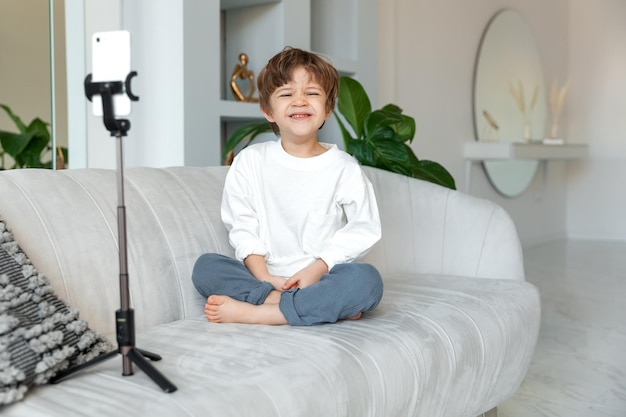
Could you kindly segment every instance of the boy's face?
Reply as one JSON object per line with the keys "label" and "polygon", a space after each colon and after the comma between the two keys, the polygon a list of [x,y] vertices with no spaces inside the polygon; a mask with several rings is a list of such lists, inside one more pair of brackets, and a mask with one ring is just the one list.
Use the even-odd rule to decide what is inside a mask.
{"label": "boy's face", "polygon": [[266,119],[277,124],[280,130],[281,139],[291,141],[301,142],[312,138],[316,140],[318,130],[331,115],[333,110],[326,112],[326,95],[323,89],[310,75],[304,68],[299,67],[294,70],[291,81],[275,90],[270,97],[271,114],[264,112]]}

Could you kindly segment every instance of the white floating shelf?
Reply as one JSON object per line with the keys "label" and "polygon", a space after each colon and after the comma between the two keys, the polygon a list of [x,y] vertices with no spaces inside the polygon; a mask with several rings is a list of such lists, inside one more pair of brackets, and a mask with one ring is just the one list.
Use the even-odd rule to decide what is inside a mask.
{"label": "white floating shelf", "polygon": [[254,103],[242,102],[231,100],[220,100],[220,115],[223,120],[255,120],[259,119],[259,121],[264,120],[264,117],[260,110],[259,103]]}
{"label": "white floating shelf", "polygon": [[584,144],[573,144],[549,145],[538,143],[508,142],[467,142],[464,148],[464,158],[468,160],[477,161],[502,160],[524,159],[545,160],[565,160],[582,159],[588,156],[588,146]]}
{"label": "white floating shelf", "polygon": [[545,182],[545,166],[549,160],[573,160],[586,158],[588,154],[588,146],[584,144],[562,144],[552,145],[540,143],[508,142],[466,142],[464,148],[464,157],[466,162],[465,185],[465,192],[469,194],[471,190],[472,165],[484,161],[530,160],[536,160],[541,161],[544,168],[544,184]]}
{"label": "white floating shelf", "polygon": [[358,62],[354,60],[348,59],[343,58],[338,56],[331,56],[325,55],[337,69],[341,74],[345,74],[352,75],[356,74],[358,71]]}

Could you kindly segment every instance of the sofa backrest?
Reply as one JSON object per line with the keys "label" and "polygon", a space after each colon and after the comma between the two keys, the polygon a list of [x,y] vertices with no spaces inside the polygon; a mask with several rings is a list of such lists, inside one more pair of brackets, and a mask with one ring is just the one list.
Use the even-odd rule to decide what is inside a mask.
{"label": "sofa backrest", "polygon": [[519,239],[515,226],[510,217],[501,207],[490,201],[474,197],[427,182],[365,166],[365,172],[374,185],[382,223],[383,238],[365,258],[387,274],[405,273],[438,274],[484,278],[513,279],[524,280],[523,257]]}
{"label": "sofa backrest", "polygon": [[[119,280],[116,171],[112,170],[81,169],[61,171],[39,170],[4,171],[0,177],[0,214],[22,248],[40,272],[48,277],[55,292],[79,311],[92,327],[110,336],[114,336],[114,311],[120,307]],[[128,168],[125,173],[125,198],[128,246],[128,265],[131,305],[134,309],[138,328],[189,317],[202,315],[204,301],[195,290],[189,278],[196,258],[205,251],[232,254],[225,229],[221,223],[219,209],[226,168],[186,168]]]}
{"label": "sofa backrest", "polygon": [[[0,176],[0,215],[35,266],[49,278],[56,293],[79,311],[92,327],[110,336],[114,335],[114,311],[120,307],[119,280],[116,173],[112,170],[81,169],[64,171],[36,170],[5,171]],[[198,256],[207,251],[233,255],[219,212],[223,183],[228,167],[199,168],[178,167],[174,168],[132,168],[125,171],[125,198],[128,244],[128,259],[131,305],[136,311],[136,325],[140,328],[184,318],[201,316],[204,301],[195,290],[190,279],[192,268]],[[365,168],[375,187],[383,225],[383,238],[366,257],[385,274],[414,273],[448,274],[475,277],[524,279],[518,238],[512,223],[504,211],[494,204],[423,182],[376,169]]]}

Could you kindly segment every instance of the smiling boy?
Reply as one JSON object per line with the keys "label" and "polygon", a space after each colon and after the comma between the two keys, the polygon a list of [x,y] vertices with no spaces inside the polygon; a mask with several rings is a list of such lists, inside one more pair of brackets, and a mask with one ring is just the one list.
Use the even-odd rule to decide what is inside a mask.
{"label": "smiling boy", "polygon": [[318,142],[318,131],[332,115],[338,92],[338,73],[330,63],[316,54],[288,47],[272,58],[258,76],[258,87],[261,110],[280,140],[251,145],[237,155],[227,175],[222,200],[221,217],[229,232],[229,240],[235,251],[235,259],[217,254],[204,254],[196,262],[192,277],[194,285],[207,300],[204,312],[210,322],[307,325],[336,322],[341,319],[359,319],[363,313],[374,309],[382,298],[383,286],[381,276],[371,264],[357,262],[381,237],[381,228],[373,189],[356,160],[333,145]]}

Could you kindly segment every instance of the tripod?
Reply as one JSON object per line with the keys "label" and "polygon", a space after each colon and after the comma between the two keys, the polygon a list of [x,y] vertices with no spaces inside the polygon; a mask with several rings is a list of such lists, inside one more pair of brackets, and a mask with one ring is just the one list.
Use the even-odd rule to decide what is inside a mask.
{"label": "tripod", "polygon": [[114,119],[113,95],[126,93],[132,101],[138,101],[138,97],[132,94],[130,87],[130,80],[138,74],[134,71],[129,73],[124,83],[122,81],[93,83],[91,73],[86,78],[84,84],[86,97],[91,101],[93,96],[97,94],[101,96],[103,109],[103,119],[105,126],[116,139],[117,145],[117,186],[118,208],[117,206],[120,275],[119,273],[121,306],[116,312],[116,336],[118,344],[118,350],[104,354],[85,363],[62,372],[51,380],[52,383],[57,383],[84,369],[91,367],[120,354],[122,355],[122,376],[128,376],[133,375],[133,362],[145,373],[164,391],[168,393],[174,392],[178,389],[146,359],[157,361],[162,358],[158,355],[135,347],[134,311],[130,306],[130,299],[127,258],[126,219],[124,196],[123,156],[122,139],[130,128],[130,121],[123,119]]}

